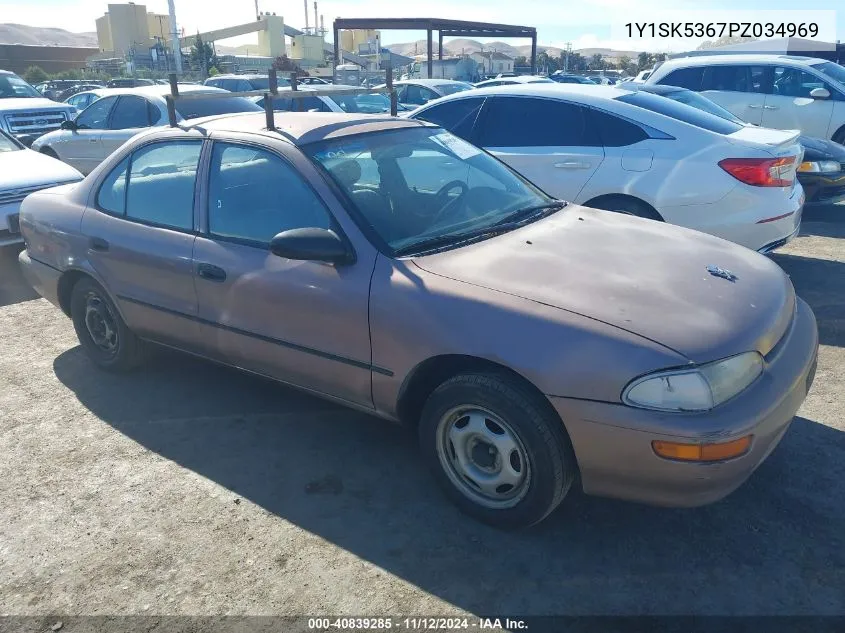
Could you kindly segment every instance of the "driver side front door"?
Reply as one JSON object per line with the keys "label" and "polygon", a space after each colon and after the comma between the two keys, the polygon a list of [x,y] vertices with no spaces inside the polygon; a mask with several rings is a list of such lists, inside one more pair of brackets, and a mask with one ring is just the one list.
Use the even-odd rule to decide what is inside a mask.
{"label": "driver side front door", "polygon": [[107,126],[110,113],[117,101],[117,96],[103,98],[93,103],[75,118],[76,130],[66,130],[61,140],[51,146],[62,160],[71,165],[87,176],[102,160],[102,135]]}

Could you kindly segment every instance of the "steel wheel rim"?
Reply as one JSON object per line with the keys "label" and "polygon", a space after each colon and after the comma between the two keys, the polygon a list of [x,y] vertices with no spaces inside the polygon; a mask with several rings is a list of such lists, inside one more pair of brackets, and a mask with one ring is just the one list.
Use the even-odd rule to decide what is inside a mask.
{"label": "steel wheel rim", "polygon": [[453,485],[465,496],[479,505],[493,509],[503,509],[513,507],[521,501],[529,489],[531,477],[531,466],[523,443],[514,429],[500,417],[487,409],[474,405],[461,405],[446,412],[439,421],[436,436],[438,457],[442,467]]}
{"label": "steel wheel rim", "polygon": [[105,300],[95,292],[90,292],[86,295],[85,306],[85,325],[92,342],[101,350],[110,355],[116,354],[119,343],[118,330],[115,318]]}

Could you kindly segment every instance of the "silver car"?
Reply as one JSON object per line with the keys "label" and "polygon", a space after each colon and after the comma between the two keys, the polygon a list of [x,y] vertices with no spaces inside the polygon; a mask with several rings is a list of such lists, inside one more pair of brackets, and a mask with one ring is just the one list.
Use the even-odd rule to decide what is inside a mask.
{"label": "silver car", "polygon": [[[108,156],[134,135],[150,127],[167,125],[168,117],[165,97],[171,91],[169,86],[158,85],[138,88],[121,88],[98,91],[100,98],[94,101],[73,120],[63,122],[61,128],[38,138],[32,145],[33,149],[68,163],[84,174],[88,174]],[[260,107],[247,98],[234,97],[221,99],[183,100],[177,106],[177,120],[186,120],[206,116],[227,113],[261,111]],[[185,84],[179,87],[180,92],[222,93],[227,91],[214,87]]]}

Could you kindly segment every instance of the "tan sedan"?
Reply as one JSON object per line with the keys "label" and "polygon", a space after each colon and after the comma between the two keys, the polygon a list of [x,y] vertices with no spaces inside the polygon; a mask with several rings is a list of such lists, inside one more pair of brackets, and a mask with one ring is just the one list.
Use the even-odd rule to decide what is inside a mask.
{"label": "tan sedan", "polygon": [[31,285],[71,317],[83,348],[97,366],[118,371],[138,366],[149,343],[161,343],[260,374],[388,419],[417,426],[423,455],[447,493],[464,511],[485,522],[508,527],[530,525],[549,515],[576,481],[588,493],[674,506],[692,506],[715,501],[739,486],[779,443],[813,381],[818,333],[811,309],[797,297],[787,276],[769,259],[726,241],[663,223],[582,208],[549,198],[493,157],[437,127],[411,120],[323,113],[277,114],[277,131],[266,131],[263,113],[212,118],[184,128],[155,131],[134,138],[78,184],[34,194],[24,201],[20,223],[28,247],[19,258]]}

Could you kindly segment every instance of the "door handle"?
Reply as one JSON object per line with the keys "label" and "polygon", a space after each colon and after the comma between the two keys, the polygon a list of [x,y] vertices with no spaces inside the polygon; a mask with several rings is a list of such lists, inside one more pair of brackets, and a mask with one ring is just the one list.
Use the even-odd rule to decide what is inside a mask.
{"label": "door handle", "polygon": [[217,266],[206,263],[201,263],[197,265],[197,274],[202,278],[210,281],[221,282],[225,281],[227,277],[225,270]]}
{"label": "door handle", "polygon": [[95,251],[104,252],[109,251],[109,243],[105,239],[97,237],[91,237],[89,241],[90,249]]}
{"label": "door handle", "polygon": [[766,105],[762,107],[767,110],[778,110],[779,108],[778,106],[774,106]]}
{"label": "door handle", "polygon": [[591,167],[591,163],[586,162],[572,161],[562,162],[553,164],[555,168],[566,169],[587,169]]}
{"label": "door handle", "polygon": [[765,106],[761,105],[753,104],[749,104],[747,107],[750,109],[761,109]]}
{"label": "door handle", "polygon": [[99,139],[95,137],[91,137],[93,138],[89,138],[89,143],[96,143],[101,139]]}

